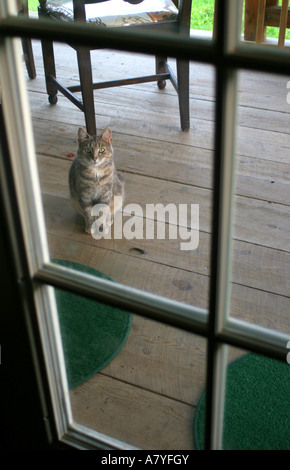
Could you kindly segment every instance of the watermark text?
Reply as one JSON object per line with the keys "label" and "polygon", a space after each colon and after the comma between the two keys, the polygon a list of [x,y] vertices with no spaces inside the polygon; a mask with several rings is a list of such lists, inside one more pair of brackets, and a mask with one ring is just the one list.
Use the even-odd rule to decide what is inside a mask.
{"label": "watermark text", "polygon": [[[93,238],[98,239],[120,239],[124,238],[128,240],[138,239],[155,240],[153,239],[163,240],[167,239],[174,240],[180,240],[180,250],[196,250],[199,244],[199,204],[177,204],[170,203],[165,206],[161,203],[153,204],[146,204],[144,210],[140,204],[130,203],[125,206],[122,211],[117,212],[114,216],[114,224],[112,229],[113,222],[109,206],[102,204],[96,204],[92,209],[91,214],[95,219],[93,223],[91,231]],[[119,201],[114,201],[117,206]]]}

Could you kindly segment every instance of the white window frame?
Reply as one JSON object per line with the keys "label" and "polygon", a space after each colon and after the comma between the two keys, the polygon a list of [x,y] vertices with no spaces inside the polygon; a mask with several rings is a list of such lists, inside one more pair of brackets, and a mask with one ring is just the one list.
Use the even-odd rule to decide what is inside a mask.
{"label": "white window frame", "polygon": [[[241,43],[238,34],[242,0],[226,0],[218,2],[216,40],[212,41],[166,37],[157,42],[154,35],[147,37],[145,47],[142,35],[126,31],[118,32],[97,31],[96,36],[103,46],[128,50],[165,52],[168,47],[172,54],[214,65],[216,73],[216,101],[214,177],[210,303],[208,311],[84,274],[53,264],[49,257],[34,144],[33,132],[19,43],[13,36],[28,34],[36,38],[52,33],[51,27],[40,22],[16,17],[16,1],[4,0],[0,6],[0,76],[3,109],[12,168],[14,176],[14,186],[9,185],[2,170],[0,176],[7,212],[11,214],[11,190],[16,196],[21,221],[22,233],[17,233],[14,218],[9,217],[9,227],[13,243],[15,259],[21,257],[20,244],[24,244],[29,271],[29,281],[33,291],[54,411],[54,416],[59,440],[80,448],[99,448],[132,449],[130,445],[84,427],[73,421],[71,410],[55,302],[52,286],[83,294],[90,297],[203,336],[208,339],[207,360],[207,390],[206,449],[222,449],[222,437],[225,371],[224,351],[228,344],[286,361],[286,347],[289,337],[285,334],[229,317],[231,277],[231,249],[235,178],[235,121],[238,71],[242,69],[273,72],[273,64],[277,65],[274,73],[290,74],[289,51]],[[77,40],[91,42],[86,26],[62,25],[62,29],[53,24],[53,37],[61,40],[68,34],[74,34]],[[18,277],[20,282],[23,274],[20,262],[18,268]],[[1,151],[1,164],[5,157]]]}

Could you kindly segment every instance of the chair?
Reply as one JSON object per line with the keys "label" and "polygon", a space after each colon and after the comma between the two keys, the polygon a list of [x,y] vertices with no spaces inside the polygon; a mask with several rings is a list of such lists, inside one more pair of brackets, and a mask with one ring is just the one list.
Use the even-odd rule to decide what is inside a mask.
{"label": "chair", "polygon": [[[266,20],[266,8],[267,10],[268,16],[272,17],[271,16],[271,12],[275,7],[276,11],[277,9],[276,5],[267,7],[267,3],[266,0],[259,0],[258,11],[257,23],[256,40],[257,43],[262,43],[264,39],[264,31]],[[289,0],[282,0],[282,7],[278,8],[280,12],[279,25],[279,30],[278,47],[284,47],[288,16],[288,8]]]}
{"label": "chair", "polygon": [[[22,38],[21,40],[25,63],[29,77],[32,79],[36,78],[36,73],[34,60],[31,41],[29,38]],[[28,0],[18,0],[18,14],[24,14],[24,15],[28,16]]]}
{"label": "chair", "polygon": [[[112,27],[133,26],[137,29],[148,29],[166,31],[180,31],[189,35],[190,26],[191,0],[180,0],[179,10],[177,6],[178,0],[64,0],[39,0],[39,17],[45,17],[60,21],[85,21],[94,24],[98,27]],[[182,130],[188,130],[190,125],[189,112],[189,61],[177,59],[177,78],[168,65],[166,57],[156,57],[155,74],[153,75],[101,83],[93,83],[90,49],[68,44],[76,50],[80,82],[80,86],[66,87],[56,79],[56,71],[54,57],[53,45],[52,41],[42,40],[43,58],[47,91],[50,103],[54,105],[57,101],[57,91],[61,92],[84,113],[87,132],[92,135],[96,135],[96,125],[93,92],[98,89],[135,83],[142,83],[156,80],[160,89],[164,88],[168,79],[171,81],[178,94],[179,101],[180,121]],[[82,101],[74,94],[80,91],[82,95]]]}
{"label": "chair", "polygon": [[288,5],[290,0],[282,0],[282,6],[279,6],[279,0],[245,0],[245,33],[244,38],[248,41],[256,41],[259,45],[264,41],[266,34],[266,27],[271,26],[279,28],[279,32],[278,47],[284,47],[285,41],[286,28],[290,28],[290,18]]}

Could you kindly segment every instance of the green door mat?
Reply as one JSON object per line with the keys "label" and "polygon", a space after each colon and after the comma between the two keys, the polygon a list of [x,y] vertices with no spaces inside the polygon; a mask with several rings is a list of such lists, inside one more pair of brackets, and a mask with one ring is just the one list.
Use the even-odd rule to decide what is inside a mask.
{"label": "green door mat", "polygon": [[[126,341],[130,331],[132,315],[117,308],[59,289],[55,289],[61,333],[69,387],[70,389],[84,382],[106,366],[119,352]],[[92,268],[78,263],[62,260],[53,260],[55,263],[80,271],[106,279],[110,278]]]}
{"label": "green door mat", "polygon": [[[290,450],[290,365],[283,362],[254,354],[248,354],[230,364],[227,370],[225,408],[224,421],[223,450]],[[205,397],[204,392],[197,407],[194,423],[194,443],[196,449],[204,449]]]}

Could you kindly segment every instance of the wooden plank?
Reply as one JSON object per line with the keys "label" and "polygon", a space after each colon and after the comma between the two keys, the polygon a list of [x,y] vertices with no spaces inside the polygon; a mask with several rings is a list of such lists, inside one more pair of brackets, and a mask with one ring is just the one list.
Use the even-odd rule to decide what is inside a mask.
{"label": "wooden plank", "polygon": [[290,333],[290,323],[289,312],[290,302],[289,297],[280,296],[260,290],[253,290],[237,284],[232,284],[231,301],[231,316],[236,318],[259,326],[288,334]]}
{"label": "wooden plank", "polygon": [[[287,77],[275,74],[275,72],[269,73],[247,71],[241,70],[238,75],[239,79],[238,86],[238,102],[241,106],[245,106],[254,109],[260,110],[261,112],[266,111],[277,113],[277,117],[279,112],[287,113],[287,103],[285,99],[285,89],[288,81]],[[269,125],[269,129],[275,130],[279,132],[281,129],[271,120],[269,121],[263,117],[263,124]],[[281,120],[284,119],[281,115]]]}
{"label": "wooden plank", "polygon": [[289,189],[290,165],[284,163],[276,162],[275,163],[267,160],[263,160],[259,158],[245,157],[240,156],[237,162],[235,194],[241,196],[284,204],[289,205]]}
{"label": "wooden plank", "polygon": [[[270,7],[266,8],[265,23],[266,26],[270,26],[279,27],[280,23],[281,7],[277,6],[273,6],[275,7]],[[288,28],[290,28],[290,16],[288,15],[286,26]]]}
{"label": "wooden plank", "polygon": [[[261,93],[261,83],[258,87],[253,73],[251,79],[245,80],[243,73],[240,81],[238,93],[238,115],[239,125],[252,128],[257,128],[289,134],[289,119],[286,114],[288,109],[285,94],[287,87],[287,79],[273,76],[272,80],[276,82],[276,87],[274,92],[271,86],[268,91],[265,86],[264,93]],[[166,94],[162,92],[157,93],[153,84],[148,84],[147,90],[140,90],[140,85],[136,86],[119,87],[116,89],[105,89],[94,94],[94,98],[97,115],[101,109],[104,114],[107,108],[112,107],[116,109],[125,108],[132,108],[132,103],[135,103],[135,112],[148,108],[154,111],[158,110],[161,116],[168,113],[178,114],[176,95],[171,93]],[[194,120],[199,119],[211,122],[214,120],[214,100],[205,99],[202,97],[196,97],[192,93],[190,96],[191,116]],[[39,94],[40,104],[47,105],[47,98],[46,94]],[[32,104],[34,102],[36,90],[31,90],[30,93]],[[274,99],[277,110],[268,109]],[[140,99],[140,92],[142,92],[142,102]],[[245,81],[247,85],[242,84]]]}
{"label": "wooden plank", "polygon": [[[115,241],[113,240],[109,248],[108,243],[106,248],[93,239],[82,232],[74,238],[70,226],[65,226],[62,235],[57,231],[55,222],[47,215],[47,228],[51,245],[49,245],[51,256],[63,257],[67,253],[68,259],[86,264],[90,260],[82,254],[82,247],[85,253],[90,252],[90,255],[94,261],[93,267],[103,272],[112,277],[117,281],[129,286],[133,287],[172,299],[195,305],[201,308],[208,308],[208,276],[185,270],[166,264],[166,255],[168,252],[164,245],[157,262],[151,261],[147,254],[138,256],[140,245],[132,245],[127,251],[125,246],[122,251],[117,248],[114,252]],[[54,236],[59,238],[61,243],[67,245],[67,249],[62,248],[55,253],[56,240]],[[61,217],[61,221],[65,222],[65,218]],[[97,259],[95,253],[99,253]],[[159,262],[163,257],[163,263]],[[57,215],[54,220],[57,220]]]}
{"label": "wooden plank", "polygon": [[245,40],[250,41],[255,41],[256,37],[257,22],[258,10],[258,0],[245,0],[245,11],[244,32],[244,36]]}
{"label": "wooden plank", "polygon": [[[258,111],[288,112],[288,107],[285,97],[285,90],[287,82],[287,77],[276,75],[241,70],[239,74],[239,101],[241,105]],[[117,79],[124,77],[124,75],[133,76],[137,68],[139,73],[147,73],[151,70],[154,63],[150,57],[137,54],[101,50],[93,52],[92,59],[94,74],[94,80]],[[190,63],[190,97],[195,103],[195,114],[202,115],[204,106],[204,113],[209,118],[209,112],[215,100],[215,80],[214,67],[198,63]],[[101,94],[95,93],[96,102],[101,103],[105,101],[113,103],[118,106],[119,100],[132,99],[137,95],[137,106],[140,101],[138,93],[142,92],[142,102],[148,96],[149,101],[153,103],[159,97],[167,108],[168,102],[176,103],[176,93],[169,82],[165,90],[160,91],[155,83],[144,85],[121,87],[116,90],[112,89],[103,90]],[[78,84],[78,75],[75,54],[70,48],[58,45],[56,49],[60,48],[58,71],[58,77],[67,84]],[[35,58],[37,63],[37,80],[27,80],[27,86],[30,91],[46,93],[41,51],[40,46],[36,43],[34,47]],[[277,114],[270,124],[266,119],[261,119],[261,123],[271,125],[270,130],[282,131],[283,119]],[[171,60],[170,65],[175,70],[175,61]]]}
{"label": "wooden plank", "polygon": [[[127,114],[128,126],[133,116],[140,121],[145,121],[147,115],[152,115],[155,123],[155,117],[157,113],[160,116],[162,125],[173,126],[173,122],[179,118],[177,97],[173,95],[156,94],[151,91],[151,86],[143,96],[142,103],[140,100],[140,90],[127,87],[110,90],[103,90],[101,94],[95,93],[94,97],[96,114],[101,123],[106,114],[111,119],[117,119],[112,113],[112,111],[122,113],[125,119]],[[279,92],[276,91],[275,96],[271,96],[271,100],[274,99],[280,104],[282,111],[274,111],[265,109],[269,100],[268,96],[265,91],[258,104],[262,109],[252,107],[244,104],[245,99],[253,99],[252,95],[248,96],[249,92],[240,87],[239,94],[240,105],[238,108],[238,123],[240,127],[244,127],[278,132],[287,134],[289,138],[289,118],[286,110],[287,104],[285,97],[287,89],[287,82],[285,79],[281,86],[277,83],[277,90],[279,86]],[[50,106],[47,100],[47,96],[33,92],[29,92],[33,109],[36,107],[42,109],[42,117],[45,110],[47,114],[46,119],[53,118],[48,115],[62,109],[63,117],[60,112],[56,114],[58,120],[62,120],[67,113],[74,109],[75,122],[82,118],[82,113],[60,94],[58,103],[54,106]],[[197,122],[202,120],[208,122],[209,127],[212,127],[214,120],[214,102],[191,98],[190,101],[191,121],[191,129],[195,129]],[[196,145],[193,139],[192,135],[192,144]],[[173,120],[167,116],[172,115]],[[284,90],[283,95],[280,90]],[[256,96],[260,96],[257,91]],[[141,125],[139,132],[143,127]],[[182,135],[181,131],[177,130]]]}
{"label": "wooden plank", "polygon": [[[115,153],[115,160],[119,170],[154,177],[159,174],[164,180],[188,184],[210,189],[212,184],[213,151],[179,144],[173,152],[171,142],[165,142],[157,145],[155,140],[136,136],[128,136],[122,133],[113,133],[113,142]],[[237,168],[236,195],[245,196],[284,204],[289,202],[287,196],[289,188],[290,165],[284,163],[265,160],[255,157],[237,156]],[[69,126],[65,124],[51,123],[47,132],[47,121],[39,120],[34,122],[38,132],[35,132],[36,147],[38,154],[61,157],[68,160],[68,155],[76,152],[77,146],[76,138],[78,126]]]}
{"label": "wooden plank", "polygon": [[[268,201],[253,200],[248,198],[237,196],[236,201],[234,232],[234,238],[239,240],[279,249],[283,251],[289,251],[289,243],[290,221],[288,215],[288,206],[272,203]],[[125,204],[132,203],[139,204],[143,211],[146,211],[146,204],[167,203],[182,204],[199,204],[200,213],[199,222],[200,230],[210,234],[211,226],[211,209],[212,199],[210,190],[172,182],[170,184],[166,181],[127,173],[125,177]],[[69,197],[67,178],[70,163],[61,159],[52,159],[48,157],[42,157],[39,161],[39,168],[42,190],[47,194],[56,194]]]}
{"label": "wooden plank", "polygon": [[266,0],[259,0],[258,5],[257,27],[256,34],[256,42],[258,43],[262,43],[264,39],[265,33],[266,32],[264,24],[265,13],[266,5]]}
{"label": "wooden plank", "polygon": [[[60,243],[67,244],[69,248],[62,247],[56,256],[64,256],[67,251],[68,258],[77,261],[81,257],[81,262],[90,263],[90,255],[94,261],[93,266],[111,276],[119,282],[153,293],[195,305],[202,308],[208,308],[208,285],[207,266],[204,266],[204,273],[183,270],[179,268],[165,264],[167,252],[161,254],[156,263],[146,254],[139,256],[132,253],[124,248],[124,252],[98,246],[98,243],[94,240],[88,243],[86,235],[82,234],[80,238],[72,239],[68,236],[68,232],[64,232],[62,237],[58,232],[55,236],[60,238]],[[288,318],[288,310],[284,310],[287,303],[289,309],[289,277],[287,260],[282,266],[282,274],[280,274],[281,265],[272,270],[270,262],[275,259],[275,252],[271,253],[273,257],[264,255],[260,263],[255,266],[254,261],[259,252],[243,249],[241,245],[239,250],[235,249],[237,267],[234,271],[234,278],[235,282],[241,281],[237,285],[237,291],[241,288],[242,282],[246,285],[255,285],[264,293],[267,299],[266,289],[272,280],[272,293],[281,292],[285,298],[280,299],[284,307],[276,310]],[[261,305],[256,305],[254,301],[251,301],[253,312],[257,312],[257,316],[263,317]],[[49,248],[54,252],[56,240],[52,238],[53,245]],[[238,311],[243,317],[243,310],[239,311],[239,307],[233,307],[233,311]],[[160,264],[160,258],[163,254],[165,260]],[[84,259],[84,254],[88,251],[89,256]],[[82,243],[88,247],[83,246],[83,252],[79,243]],[[49,229],[50,236],[54,233]],[[107,257],[110,261],[107,267]],[[282,285],[279,289],[279,279]],[[95,250],[98,255],[96,259]],[[122,261],[124,265],[122,271]],[[248,292],[248,300],[250,295]]]}
{"label": "wooden plank", "polygon": [[[159,140],[164,140],[168,139],[168,132],[170,136],[170,141],[190,144],[191,138],[189,132],[182,132],[180,128],[177,98],[175,96],[176,103],[173,112],[171,113],[172,108],[166,107],[166,100],[164,100],[163,107],[163,120],[159,112],[158,108],[151,110],[150,106],[142,108],[141,104],[139,111],[132,100],[129,108],[118,107],[113,103],[108,104],[103,102],[96,107],[97,123],[98,129],[103,129],[107,126],[111,126],[113,130],[133,135],[140,135],[141,130],[142,135]],[[75,125],[77,123],[79,127],[85,125],[83,113],[65,98],[60,95],[58,104],[51,107],[41,94],[39,98],[37,94],[33,96],[33,119],[48,119],[57,122]],[[199,137],[200,145],[206,148],[211,140],[211,147],[212,143],[213,134],[209,135],[208,123],[206,123],[207,131],[205,135],[198,131],[199,123],[193,121],[191,127],[199,133]]]}
{"label": "wooden plank", "polygon": [[[200,337],[135,315],[130,334],[120,353],[103,371],[103,373],[148,390],[165,395],[191,405],[197,403],[204,385],[205,369],[205,343]],[[67,238],[49,234],[51,257],[73,260],[95,268],[107,274],[117,282],[157,294],[202,306],[207,303],[208,291],[207,278],[173,268],[124,255],[76,241],[68,240]],[[231,313],[234,317],[269,328],[289,333],[289,298],[233,284],[231,296]],[[186,288],[190,282],[191,289]]]}
{"label": "wooden plank", "polygon": [[138,316],[134,314],[131,331],[125,345],[116,358],[112,361],[102,370],[102,374],[118,379],[131,384],[196,407],[201,394],[204,389],[206,380],[206,340],[193,334]]}
{"label": "wooden plank", "polygon": [[[144,121],[135,111],[133,107],[125,112],[120,116],[121,110],[116,110],[113,106],[108,112],[109,115],[105,116],[106,105],[104,106],[102,115],[98,117],[98,128],[102,129],[109,125],[112,129],[114,133],[120,133],[131,136],[140,136],[140,129],[142,129],[141,133],[141,137],[174,144],[180,144],[202,149],[211,150],[214,148],[213,141],[213,124],[207,121],[195,119],[192,123],[191,130],[185,133],[180,131],[177,127],[179,116],[172,117],[162,126],[158,127],[157,122],[159,118],[158,113],[144,112]],[[257,129],[254,130],[246,127],[239,127],[237,138],[237,154],[253,158],[257,158],[289,164],[288,150],[290,146],[290,140],[288,134],[273,132]],[[34,120],[44,120],[48,119],[58,124],[61,130],[64,125],[77,126],[84,126],[83,114],[64,98],[60,98],[63,104],[51,107],[41,99],[36,96],[34,100],[35,111],[33,113]]]}
{"label": "wooden plank", "polygon": [[289,150],[290,140],[288,134],[273,132],[257,129],[252,129],[244,127],[239,127],[237,134],[237,147],[236,151],[238,155],[246,156],[248,157],[264,159],[270,161],[285,163],[289,165]]}
{"label": "wooden plank", "polygon": [[152,450],[186,450],[193,449],[193,430],[194,408],[190,406],[124,383],[99,374],[75,390],[70,393],[74,419],[79,423],[120,440],[138,448]]}
{"label": "wooden plank", "polygon": [[[209,276],[211,271],[210,260],[210,235],[203,232],[199,234],[199,244],[196,250],[180,251],[180,239],[174,240],[148,240],[128,240],[124,238],[120,240],[96,240],[84,233],[82,220],[76,215],[69,200],[53,196],[45,195],[44,200],[44,207],[48,232],[61,237],[65,236],[67,240],[78,241],[97,247],[141,259],[180,269],[200,275]],[[235,240],[233,252],[232,280],[235,283],[287,296],[289,295],[289,269],[290,257],[289,253]],[[193,287],[192,282],[182,282],[174,281],[178,288],[190,291]]]}

